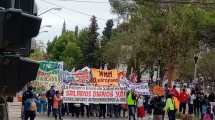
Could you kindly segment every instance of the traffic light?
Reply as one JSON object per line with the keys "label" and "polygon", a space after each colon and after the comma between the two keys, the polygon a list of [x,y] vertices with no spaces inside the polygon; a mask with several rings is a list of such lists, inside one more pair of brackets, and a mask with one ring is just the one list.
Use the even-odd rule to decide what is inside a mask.
{"label": "traffic light", "polygon": [[30,52],[31,45],[31,41],[32,37],[35,37],[39,32],[40,27],[42,19],[36,16],[28,14],[22,12],[22,10],[14,9],[8,9],[6,10],[0,10],[0,53],[8,52],[13,53],[20,54],[23,56],[28,56]]}
{"label": "traffic light", "polygon": [[24,85],[33,80],[36,79],[37,71],[39,67],[39,64],[36,63],[26,59],[18,57],[19,56],[8,55],[10,56],[1,56],[0,59],[0,96],[5,95],[15,95],[17,91],[20,91]]}
{"label": "traffic light", "polygon": [[31,39],[36,36],[39,32],[40,27],[42,19],[36,16],[34,16],[37,11],[35,6],[34,0],[0,0],[0,96],[13,95],[24,87],[24,85],[31,81],[36,79],[37,71],[39,67],[39,64],[29,60],[22,58],[23,57],[29,56],[30,51],[31,47]]}
{"label": "traffic light", "polygon": [[0,0],[0,7],[7,8],[5,9],[9,8],[13,8],[13,7],[15,0]]}
{"label": "traffic light", "polygon": [[14,8],[18,9],[22,9],[23,11],[24,12],[30,14],[35,15],[37,11],[37,8],[34,0],[15,0]]}

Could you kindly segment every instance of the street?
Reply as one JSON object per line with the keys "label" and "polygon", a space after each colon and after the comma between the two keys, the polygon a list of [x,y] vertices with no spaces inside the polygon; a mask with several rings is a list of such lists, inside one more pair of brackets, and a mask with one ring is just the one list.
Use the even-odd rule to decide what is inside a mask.
{"label": "street", "polygon": [[[8,104],[9,120],[21,120],[20,114],[21,112],[21,104],[19,101],[18,103],[16,99],[14,99],[15,101],[11,103],[8,103]],[[64,120],[98,120],[102,118],[77,118],[69,116],[67,116],[62,119]],[[54,117],[50,117],[49,119],[46,115],[43,115],[37,114],[36,120],[55,120]],[[129,118],[104,118],[106,119],[102,119],[105,120],[124,120]],[[150,116],[147,116],[143,119],[146,120],[152,120],[148,117]],[[168,120],[168,118],[165,118],[165,120]]]}
{"label": "street", "polygon": [[[16,101],[16,99],[14,99],[15,101],[11,103],[8,103],[8,104],[9,120],[19,120],[22,118],[20,117],[21,115],[20,116],[21,110],[21,103]],[[97,120],[100,118],[72,118],[71,116],[67,116],[62,119],[64,120]],[[50,117],[49,119],[46,115],[43,115],[37,114],[36,120],[54,120],[54,117]],[[123,120],[126,118],[116,119],[116,118],[113,120]],[[103,119],[106,120],[112,120],[110,119],[106,118],[108,119]]]}

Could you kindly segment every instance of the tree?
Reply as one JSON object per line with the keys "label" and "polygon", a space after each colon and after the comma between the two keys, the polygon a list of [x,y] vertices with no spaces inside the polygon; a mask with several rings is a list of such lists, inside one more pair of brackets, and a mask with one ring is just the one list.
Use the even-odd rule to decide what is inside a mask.
{"label": "tree", "polygon": [[[143,5],[139,5],[137,10],[132,15],[129,21],[127,29],[122,31],[118,32],[118,34],[112,38],[111,43],[107,43],[105,54],[110,56],[105,58],[111,58],[113,55],[115,59],[118,53],[118,62],[125,62],[130,66],[134,66],[135,70],[139,72],[140,65],[145,64],[150,70],[156,64],[159,57],[161,61],[162,71],[163,73],[167,67],[169,73],[167,74],[172,75],[180,64],[182,62],[194,54],[198,49],[199,45],[199,41],[201,41],[201,37],[199,37],[199,32],[202,26],[209,26],[215,22],[212,22],[213,17],[210,16],[214,13],[204,9],[197,6],[186,5],[176,6],[178,7],[173,6],[166,9],[160,9],[160,6],[161,5],[149,2]],[[115,48],[115,51],[119,51],[116,53],[110,53],[110,48]],[[171,80],[175,79],[173,76],[168,76]],[[116,45],[118,47],[112,47]],[[123,52],[124,51],[130,51],[128,52]],[[117,41],[119,42],[112,42]]]}
{"label": "tree", "polygon": [[97,33],[98,27],[97,21],[95,16],[92,16],[91,21],[91,23],[89,27],[88,39],[88,43],[86,51],[87,55],[86,56],[86,62],[88,66],[93,67],[98,67],[98,61],[99,63],[97,54],[98,48],[98,36],[99,34]]}
{"label": "tree", "polygon": [[62,34],[66,32],[66,23],[64,19],[62,30]]}
{"label": "tree", "polygon": [[136,7],[135,2],[132,0],[109,0],[109,2],[112,8],[112,12],[118,15],[118,19],[122,19],[121,18],[125,21],[128,20],[130,13],[134,11]]}
{"label": "tree", "polygon": [[79,30],[78,26],[75,26],[75,36],[76,40],[78,40],[78,36]]}
{"label": "tree", "polygon": [[38,61],[40,61],[45,59],[45,53],[41,50],[39,49],[35,49],[30,55],[30,59]]}
{"label": "tree", "polygon": [[103,41],[102,39],[103,43],[103,47],[105,44],[106,43],[111,39],[112,34],[112,30],[114,23],[113,25],[113,20],[111,19],[106,22],[106,27],[104,28],[103,35]]}
{"label": "tree", "polygon": [[82,55],[81,48],[80,48],[78,43],[76,39],[75,38],[75,33],[71,31],[69,32],[65,32],[60,36],[57,38],[56,36],[55,39],[50,43],[48,43],[47,53],[49,57],[50,60],[59,61],[63,61],[65,65],[65,68],[70,70],[75,67],[75,68],[79,68],[82,60]]}
{"label": "tree", "polygon": [[214,64],[215,56],[215,51],[213,50],[212,50],[210,51],[209,52],[202,55],[199,59],[197,73],[198,71],[199,82],[201,85],[205,85],[204,87],[208,86],[212,87],[213,90],[215,88],[214,84],[215,86],[215,62]]}

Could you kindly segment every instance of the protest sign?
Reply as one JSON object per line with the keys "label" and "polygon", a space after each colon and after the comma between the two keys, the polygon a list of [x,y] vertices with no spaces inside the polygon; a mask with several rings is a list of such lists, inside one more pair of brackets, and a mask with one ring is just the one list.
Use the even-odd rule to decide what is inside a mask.
{"label": "protest sign", "polygon": [[59,62],[45,61],[40,61],[39,64],[40,64],[36,79],[36,80],[31,82],[32,86],[35,88],[35,92],[38,93],[43,92],[49,89],[51,87],[49,86],[54,86],[58,89],[62,88],[61,87],[60,81],[59,78],[59,71],[63,69],[63,62]]}
{"label": "protest sign", "polygon": [[90,82],[90,73],[88,71],[84,71],[78,70],[80,71],[72,72],[64,71],[60,71],[59,76],[61,81],[65,84],[85,84]]}
{"label": "protest sign", "polygon": [[130,83],[128,87],[130,87],[127,89],[134,90],[135,93],[143,95],[150,95],[150,93],[148,83]]}
{"label": "protest sign", "polygon": [[130,81],[125,77],[119,81],[119,86],[122,87],[126,87],[124,88],[128,91],[129,90],[133,90],[135,93],[143,95],[150,95],[150,93],[148,83],[143,82],[139,83],[134,83]]}
{"label": "protest sign", "polygon": [[92,77],[92,83],[96,84],[94,85],[110,86],[118,86],[119,79],[118,76],[118,71],[116,70],[107,70],[95,69],[91,69]]}
{"label": "protest sign", "polygon": [[154,95],[163,96],[164,94],[164,88],[158,85],[157,85],[153,87],[153,91],[152,89]]}
{"label": "protest sign", "polygon": [[125,104],[126,102],[126,92],[124,88],[116,87],[108,87],[102,86],[98,87],[94,86],[79,86],[71,85],[69,86],[65,86],[64,90],[63,101],[65,103],[86,103],[103,104]]}

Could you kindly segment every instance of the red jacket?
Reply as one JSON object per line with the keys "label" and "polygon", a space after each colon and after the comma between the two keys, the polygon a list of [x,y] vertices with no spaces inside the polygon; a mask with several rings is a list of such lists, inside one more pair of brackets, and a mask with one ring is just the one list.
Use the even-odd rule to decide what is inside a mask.
{"label": "red jacket", "polygon": [[179,99],[180,97],[180,102],[183,103],[189,102],[188,101],[189,97],[187,93],[182,91],[180,94]]}
{"label": "red jacket", "polygon": [[178,98],[179,100],[179,92],[174,88],[173,87],[170,91],[170,92],[173,96]]}

